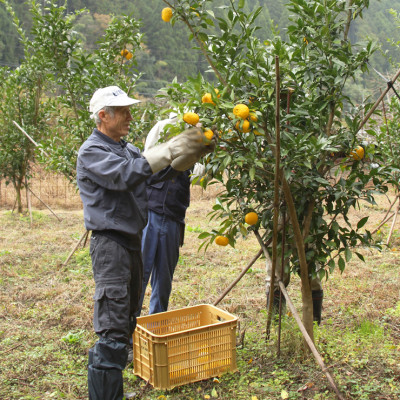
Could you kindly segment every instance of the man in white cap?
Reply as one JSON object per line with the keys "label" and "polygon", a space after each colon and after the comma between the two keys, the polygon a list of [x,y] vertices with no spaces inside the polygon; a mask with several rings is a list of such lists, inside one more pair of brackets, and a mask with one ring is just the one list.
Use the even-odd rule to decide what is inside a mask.
{"label": "man in white cap", "polygon": [[204,155],[214,149],[216,143],[207,144],[207,140],[203,140],[202,131],[196,128],[186,130],[165,143],[155,146],[141,154],[137,148],[121,139],[129,133],[129,125],[133,118],[129,108],[140,101],[129,97],[123,90],[114,85],[97,90],[90,101],[90,111],[97,127],[79,149],[77,164],[77,181],[84,208],[84,217],[86,229],[92,231],[90,250],[95,286],[94,303],[94,329],[99,339],[89,351],[88,380],[89,400],[122,400],[124,396],[122,372],[126,365],[130,339],[136,326],[136,312],[141,293],[142,278],[141,235],[147,221],[147,201],[146,186],[151,183],[168,179],[188,169]]}

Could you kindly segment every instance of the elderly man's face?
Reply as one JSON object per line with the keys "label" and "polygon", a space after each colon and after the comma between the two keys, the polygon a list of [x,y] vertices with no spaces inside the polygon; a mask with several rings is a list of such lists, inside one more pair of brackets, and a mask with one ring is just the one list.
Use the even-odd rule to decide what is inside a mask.
{"label": "elderly man's face", "polygon": [[111,137],[113,140],[118,141],[129,133],[130,122],[133,120],[130,110],[130,106],[122,106],[120,107],[114,107],[114,116],[111,115],[103,111],[102,120],[102,128],[104,129],[104,133]]}

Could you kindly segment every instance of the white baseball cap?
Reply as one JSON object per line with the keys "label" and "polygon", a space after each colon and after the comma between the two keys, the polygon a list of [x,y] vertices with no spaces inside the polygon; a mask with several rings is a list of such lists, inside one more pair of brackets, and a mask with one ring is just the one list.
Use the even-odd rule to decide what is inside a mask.
{"label": "white baseball cap", "polygon": [[92,97],[90,101],[89,110],[93,115],[95,113],[107,106],[129,106],[140,102],[140,100],[134,99],[129,97],[123,90],[116,86],[110,86],[96,90]]}

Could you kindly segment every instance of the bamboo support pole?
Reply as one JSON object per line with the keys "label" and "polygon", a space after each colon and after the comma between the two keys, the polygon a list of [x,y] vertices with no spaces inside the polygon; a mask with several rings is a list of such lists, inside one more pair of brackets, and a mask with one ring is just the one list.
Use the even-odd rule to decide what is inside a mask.
{"label": "bamboo support pole", "polygon": [[[39,148],[42,153],[47,157],[50,158],[50,156],[46,151],[42,149],[36,141],[20,126],[17,122],[13,121],[14,125],[32,142],[35,146]],[[70,176],[65,172],[62,172],[65,177],[69,180],[70,180]]]}
{"label": "bamboo support pole", "polygon": [[222,300],[232,289],[241,279],[252,266],[257,260],[261,255],[263,251],[261,248],[259,251],[248,264],[241,272],[239,275],[229,286],[220,296],[213,304],[215,306],[219,304]]}
{"label": "bamboo support pole", "polygon": [[27,177],[25,175],[25,185],[26,189],[27,205],[29,211],[30,219],[30,225],[32,228],[33,224],[33,218],[31,202],[30,194],[27,181]]}
{"label": "bamboo support pole", "polygon": [[[38,143],[23,129],[17,122],[13,121],[14,125],[32,142],[36,147],[39,147]],[[45,156],[49,157],[48,153],[46,153],[42,148],[41,150]]]}
{"label": "bamboo support pole", "polygon": [[344,399],[337,387],[323,360],[315,346],[312,340],[308,334],[306,329],[303,324],[300,317],[297,312],[297,311],[292,302],[286,290],[286,288],[282,281],[278,281],[279,285],[282,292],[286,300],[287,304],[295,319],[305,340],[309,347],[317,362],[326,376],[332,388],[340,400],[344,400]]}
{"label": "bamboo support pole", "polygon": [[386,245],[389,245],[393,232],[397,218],[398,214],[400,210],[400,202],[396,210],[393,215],[395,215],[394,216],[391,227],[387,240]]}
{"label": "bamboo support pole", "polygon": [[[389,84],[388,87],[383,91],[378,99],[370,110],[364,118],[360,125],[358,129],[358,131],[362,129],[362,128],[368,120],[385,96],[389,91],[391,87]],[[391,81],[390,82],[392,86],[394,83],[400,75],[400,68],[396,73]]]}
{"label": "bamboo support pole", "polygon": [[86,240],[87,237],[89,232],[88,230],[85,230],[84,234],[81,237],[78,242],[74,247],[72,251],[70,253],[65,261],[65,262],[61,265],[66,266],[69,261],[76,250],[82,242],[82,241]]}
{"label": "bamboo support pole", "polygon": [[279,191],[280,183],[279,185],[280,165],[280,74],[279,57],[275,55],[276,92],[275,124],[275,135],[276,133],[275,142],[275,153],[274,198],[273,230],[272,251],[272,260],[269,295],[266,331],[266,339],[269,340],[272,317],[274,291],[277,256],[278,218],[279,220]]}
{"label": "bamboo support pole", "polygon": [[33,195],[49,210],[61,223],[61,218],[59,218],[51,208],[37,195],[28,187],[28,189],[32,195]]}
{"label": "bamboo support pole", "polygon": [[400,194],[397,194],[395,200],[391,203],[389,208],[386,213],[382,221],[381,222],[371,233],[372,234],[376,233],[379,229],[395,215],[395,212],[393,212],[393,214],[389,216],[388,215],[391,210],[393,206],[399,199]]}
{"label": "bamboo support pole", "polygon": [[[283,215],[282,221],[283,226],[282,230],[283,230],[282,236],[281,247],[282,248],[281,255],[281,264],[280,279],[282,279],[284,275],[285,254],[286,238],[286,215],[284,210]],[[278,334],[277,353],[277,357],[280,357],[281,334],[281,330],[282,308],[282,291],[280,291],[279,302],[279,309],[278,330]]]}

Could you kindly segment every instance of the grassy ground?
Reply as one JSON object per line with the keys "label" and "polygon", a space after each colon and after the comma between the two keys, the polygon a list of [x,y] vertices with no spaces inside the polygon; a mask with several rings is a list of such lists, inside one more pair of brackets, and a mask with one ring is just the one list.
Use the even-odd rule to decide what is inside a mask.
{"label": "grassy ground", "polygon": [[[62,265],[84,231],[81,211],[56,211],[63,221],[59,222],[46,210],[35,211],[32,227],[29,217],[1,210],[0,218],[0,399],[87,399],[86,379],[87,351],[97,339],[92,331],[92,299],[94,286],[87,246],[78,249],[67,265]],[[325,295],[322,325],[315,330],[316,345],[345,399],[400,399],[400,235],[397,226],[390,247],[381,252],[369,249],[360,249],[366,259],[365,263],[352,259],[342,275],[336,272],[324,285]],[[170,391],[154,390],[133,374],[131,366],[124,371],[125,391],[137,393],[137,398],[146,399],[282,399],[335,399],[334,395],[323,373],[312,356],[303,353],[301,336],[293,318],[285,315],[282,328],[280,357],[277,356],[277,329],[273,328],[271,341],[265,342],[265,282],[264,262],[260,259],[218,306],[238,316],[237,349],[238,372],[226,374],[221,377],[178,387]],[[240,241],[236,249],[211,246],[206,253],[197,250],[200,242],[197,236],[209,223],[206,217],[214,202],[213,196],[204,194],[197,187],[187,217],[186,240],[176,272],[170,308],[174,309],[202,303],[212,304],[259,250],[253,237]],[[378,206],[361,209],[354,213],[354,220],[367,213],[372,217],[367,228],[373,229],[385,213],[388,203],[386,198],[380,197]],[[299,310],[300,306],[299,279],[293,278],[288,290]],[[383,227],[377,237],[385,241],[391,223]],[[146,295],[145,312],[148,303]]]}

